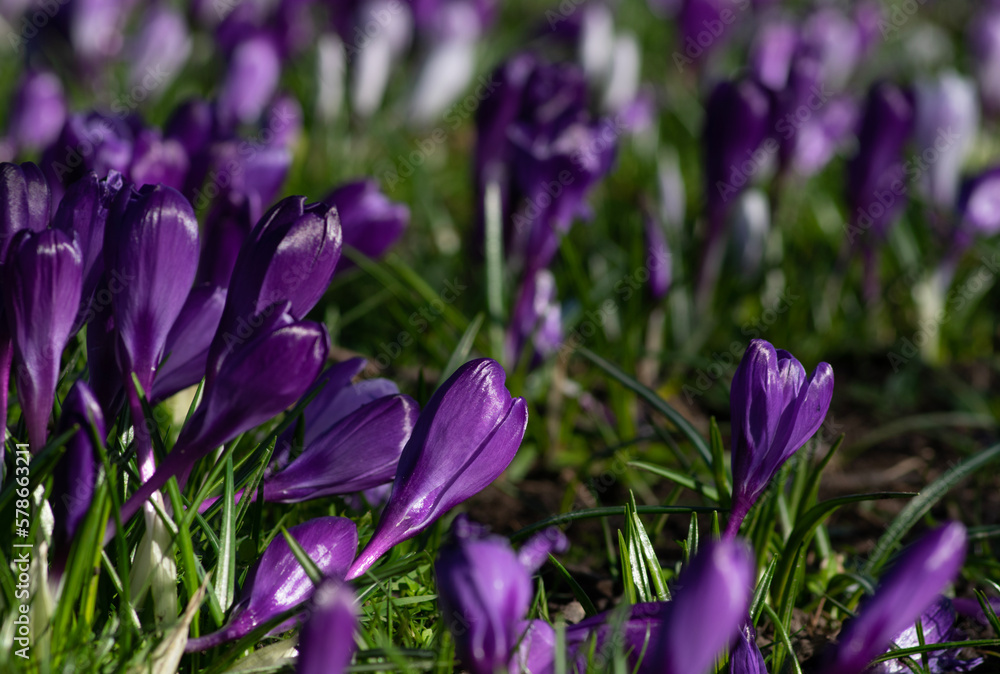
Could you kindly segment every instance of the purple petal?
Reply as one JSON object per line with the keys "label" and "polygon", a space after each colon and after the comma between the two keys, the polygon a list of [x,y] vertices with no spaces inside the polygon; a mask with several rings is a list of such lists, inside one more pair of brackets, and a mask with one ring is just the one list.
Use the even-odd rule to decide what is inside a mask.
{"label": "purple petal", "polygon": [[298,502],[336,494],[350,494],[390,482],[395,475],[399,457],[416,421],[418,410],[417,403],[407,396],[397,395],[382,398],[365,405],[342,420],[314,441],[306,445],[302,453],[285,469],[264,482],[264,499],[285,503]]}
{"label": "purple petal", "polygon": [[0,265],[6,259],[8,249],[14,236],[20,231],[27,230],[38,232],[49,226],[50,190],[46,179],[39,168],[31,163],[18,164],[4,163],[0,165]]}
{"label": "purple petal", "polygon": [[[163,354],[168,333],[184,305],[195,276],[198,252],[198,225],[189,202],[173,188],[145,186],[141,191],[122,190],[113,208],[120,216],[110,218],[105,232],[104,259],[115,318],[115,328],[119,338],[120,360],[125,376],[134,371],[147,394],[151,390],[155,370]],[[111,288],[111,279],[116,276],[121,279],[121,288]]]}
{"label": "purple petal", "polygon": [[968,155],[975,144],[979,126],[979,103],[974,83],[954,72],[946,72],[935,79],[918,81],[915,87],[916,110],[914,132],[917,152],[933,154],[937,157],[920,176],[920,187],[931,203],[942,209],[951,209],[957,196],[961,171]]}
{"label": "purple petal", "polygon": [[205,218],[204,233],[197,277],[198,281],[221,287],[228,287],[239,252],[252,227],[250,201],[244,198],[237,203],[228,198],[220,198],[215,201]]}
{"label": "purple petal", "polygon": [[73,240],[63,232],[49,229],[39,233],[23,230],[11,244],[4,275],[4,296],[7,318],[14,340],[17,390],[27,424],[29,439],[35,452],[41,450],[47,438],[47,426],[55,398],[62,353],[68,342],[80,302],[83,264],[79,248]]}
{"label": "purple petal", "polygon": [[557,552],[562,553],[567,551],[569,547],[569,541],[563,532],[555,527],[551,527],[531,537],[518,552],[518,561],[531,573],[536,572],[547,560],[550,553]]}
{"label": "purple petal", "polygon": [[129,66],[129,82],[134,87],[140,87],[148,95],[165,89],[178,74],[186,62],[191,50],[191,40],[189,36],[186,22],[181,14],[164,5],[154,5],[143,13],[141,25],[135,35],[130,49]]}
{"label": "purple petal", "polygon": [[630,668],[638,667],[638,674],[652,674],[659,671],[655,669],[655,640],[660,633],[669,603],[652,602],[635,604],[629,608],[627,616],[623,619],[620,613],[623,609],[619,608],[607,611],[566,628],[566,641],[570,662],[574,663],[573,674],[582,674],[586,671],[592,643],[594,650],[594,664],[600,666],[611,661],[618,651],[626,654]]}
{"label": "purple petal", "polygon": [[158,130],[143,130],[136,135],[132,162],[129,171],[129,177],[137,186],[161,184],[179,190],[183,189],[189,168],[189,159],[181,143],[177,140],[161,138]]}
{"label": "purple petal", "polygon": [[267,34],[262,33],[242,41],[233,51],[226,78],[218,97],[218,116],[225,124],[233,126],[254,121],[259,117],[278,86],[281,70],[281,62],[276,43]]}
{"label": "purple petal", "polygon": [[527,421],[527,409],[523,398],[513,398],[504,386],[505,373],[500,365],[488,358],[464,364],[437,390],[421,414],[401,457],[391,496],[371,539],[349,572],[349,578],[355,578],[362,574],[380,557],[395,545],[420,533],[448,510],[482,490],[501,474],[513,459],[523,437]]}
{"label": "purple petal", "polygon": [[1000,231],[1000,167],[992,167],[964,183],[958,203],[957,209],[962,219],[961,226],[965,235],[971,238],[973,235],[990,236]]}
{"label": "purple petal", "polygon": [[[399,239],[408,225],[410,217],[409,209],[403,204],[390,201],[380,190],[376,180],[366,179],[339,186],[322,201],[336,208],[339,214],[343,233],[343,243],[356,249],[370,258],[378,258]],[[340,265],[341,270],[350,267],[350,261],[342,258]]]}
{"label": "purple petal", "polygon": [[226,297],[226,289],[206,284],[193,287],[185,303],[173,324],[165,342],[165,362],[158,367],[150,399],[154,401],[163,400],[182,390],[198,383],[205,375],[210,344],[220,321]]}
{"label": "purple petal", "polygon": [[341,674],[351,662],[356,646],[353,634],[358,629],[357,600],[351,586],[334,579],[323,581],[313,594],[308,615],[300,631],[298,648],[299,654],[296,666],[296,674]]}
{"label": "purple petal", "polygon": [[[284,536],[279,531],[249,574],[227,625],[217,632],[187,641],[186,652],[200,651],[244,636],[261,624],[309,600],[316,588],[290,548]],[[357,548],[357,532],[353,521],[340,517],[321,517],[288,529],[289,533],[309,556],[324,574],[338,580],[342,578]]]}
{"label": "purple petal", "polygon": [[768,674],[763,657],[756,643],[756,634],[754,628],[746,621],[739,630],[739,637],[730,655],[730,674]]}
{"label": "purple petal", "polygon": [[508,664],[509,674],[548,674],[554,671],[555,649],[556,638],[554,628],[543,620],[522,621],[516,629],[521,635],[517,648]]}
{"label": "purple petal", "polygon": [[[923,644],[931,644],[964,640],[966,636],[954,626],[956,611],[948,597],[938,596],[919,616],[923,638]],[[933,651],[927,654],[929,672],[936,673],[969,671],[983,663],[984,657],[965,660],[957,659],[958,649]],[[915,624],[906,628],[891,641],[895,648],[910,648],[922,645]],[[908,665],[898,659],[881,662],[872,670],[874,674],[898,674],[911,671]]]}
{"label": "purple petal", "polygon": [[752,552],[741,541],[728,540],[713,543],[703,548],[679,578],[673,600],[669,603],[659,638],[654,638],[657,650],[653,653],[664,674],[691,674],[706,672],[720,651],[727,646],[738,633],[746,617],[754,581],[754,564]]}
{"label": "purple petal", "polygon": [[952,522],[928,533],[900,555],[898,560],[883,579],[875,593],[861,608],[856,618],[849,623],[841,633],[836,652],[823,670],[823,674],[857,674],[866,668],[870,660],[886,650],[891,640],[907,627],[935,600],[937,596],[957,575],[965,559],[967,538],[964,526],[957,522]]}

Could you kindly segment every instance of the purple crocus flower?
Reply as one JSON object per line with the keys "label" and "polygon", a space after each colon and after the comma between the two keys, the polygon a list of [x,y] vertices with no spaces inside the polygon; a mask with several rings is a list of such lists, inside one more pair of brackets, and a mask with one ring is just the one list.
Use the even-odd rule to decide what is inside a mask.
{"label": "purple crocus flower", "polygon": [[763,24],[758,30],[754,38],[749,57],[749,65],[755,79],[762,84],[773,91],[782,91],[787,85],[790,70],[796,51],[800,44],[799,31],[795,24],[785,19],[776,19]]}
{"label": "purple crocus flower", "polygon": [[223,126],[230,128],[242,123],[250,123],[257,120],[276,91],[281,74],[281,60],[277,44],[268,33],[262,31],[248,36],[232,50],[227,75],[218,97],[218,117]]}
{"label": "purple crocus flower", "polygon": [[[128,281],[120,292],[112,293],[111,304],[114,314],[118,357],[134,419],[142,419],[142,411],[131,375],[135,374],[139,385],[147,396],[151,394],[156,370],[163,356],[168,335],[187,298],[196,272],[198,256],[198,224],[189,202],[172,187],[146,185],[140,190],[130,189],[119,192],[105,231],[104,260],[107,275],[117,274]],[[147,480],[154,470],[152,443],[144,424],[135,423],[140,475]]]}
{"label": "purple crocus flower", "polygon": [[[615,613],[622,608],[606,611],[566,628],[566,643],[570,661],[574,667],[571,671],[575,674],[586,674],[589,659],[596,668],[604,668],[616,654],[615,650],[626,655],[630,668],[638,667],[639,674],[652,673],[655,663],[655,639],[660,635],[668,604],[663,602],[637,603],[628,608],[628,615],[623,619]],[[591,658],[591,645],[595,654]]]}
{"label": "purple crocus flower", "polygon": [[[201,651],[243,637],[260,625],[309,600],[316,588],[292,551],[283,535],[279,533],[270,543],[262,556],[250,571],[241,591],[241,597],[234,606],[227,624],[217,632],[189,640],[185,648],[186,652]],[[337,580],[342,578],[357,548],[358,539],[355,525],[351,520],[339,517],[321,517],[290,528],[289,533],[325,575]],[[288,629],[287,622],[279,626],[276,630]]]}
{"label": "purple crocus flower", "polygon": [[141,87],[147,96],[155,96],[157,92],[162,92],[179,73],[187,60],[191,50],[192,44],[184,17],[172,8],[163,4],[157,4],[143,12],[141,23],[128,48],[129,80],[132,87]]}
{"label": "purple crocus flower", "polygon": [[666,295],[670,288],[672,280],[671,257],[668,246],[665,228],[651,216],[646,214],[644,218],[644,229],[647,251],[647,262],[651,295],[656,300],[660,300]]}
{"label": "purple crocus flower", "polygon": [[482,490],[501,474],[513,459],[523,437],[527,422],[527,408],[523,398],[513,398],[504,386],[505,373],[502,367],[491,359],[469,361],[459,368],[435,393],[419,417],[412,434],[402,453],[390,497],[373,535],[349,571],[348,579],[357,578],[395,545],[420,533],[448,510]]}
{"label": "purple crocus flower", "polygon": [[[373,179],[363,179],[339,186],[324,198],[323,202],[336,208],[339,214],[343,235],[343,243],[371,258],[381,257],[402,235],[409,223],[410,213],[406,205],[391,201],[380,190],[377,182]],[[354,265],[349,259],[342,258],[339,267],[342,271]]]}
{"label": "purple crocus flower", "polygon": [[744,518],[779,469],[818,429],[826,416],[832,396],[834,381],[832,368],[826,363],[820,363],[808,378],[802,365],[786,350],[777,350],[765,340],[753,339],[750,343],[734,376],[731,390],[733,497],[732,509],[726,531],[727,539],[735,536]]}
{"label": "purple crocus flower", "polygon": [[357,600],[351,587],[337,579],[325,579],[313,593],[308,612],[308,617],[300,630],[298,647],[299,653],[296,665],[296,674],[341,674],[351,662],[356,646],[353,636],[358,627]]}
{"label": "purple crocus flower", "polygon": [[903,148],[912,133],[915,112],[911,94],[890,82],[874,85],[869,93],[858,136],[860,150],[847,166],[847,188],[851,222],[851,243],[857,244],[857,234],[863,234],[870,228],[878,238],[884,237],[890,225],[906,205],[907,195],[903,162]]}
{"label": "purple crocus flower", "polygon": [[932,80],[918,81],[915,87],[915,103],[916,110],[914,134],[917,150],[928,167],[921,175],[920,188],[934,206],[942,210],[950,209],[955,202],[959,186],[960,173],[966,158],[975,143],[979,125],[979,103],[973,82],[953,72],[947,72]]}
{"label": "purple crocus flower", "polygon": [[733,539],[711,543],[700,551],[678,579],[674,598],[665,605],[663,621],[658,636],[653,637],[651,659],[655,667],[647,671],[667,674],[701,674],[707,671],[721,650],[732,642],[746,617],[754,581],[754,564],[752,552],[744,543]]}
{"label": "purple crocus flower", "polygon": [[158,367],[150,398],[153,402],[163,400],[186,388],[196,384],[205,376],[209,348],[220,321],[225,303],[227,289],[209,284],[200,284],[192,288],[169,332],[164,345],[165,361]]}
{"label": "purple crocus flower", "polygon": [[874,595],[862,606],[857,615],[841,632],[837,649],[822,670],[822,674],[857,674],[866,669],[871,659],[884,652],[891,640],[912,624],[959,572],[965,559],[967,540],[965,527],[961,523],[951,522],[926,534],[903,553],[882,580]]}
{"label": "purple crocus flower", "polygon": [[244,242],[235,262],[226,302],[217,332],[209,351],[207,378],[211,381],[236,342],[248,339],[258,328],[249,321],[278,303],[289,302],[291,317],[302,318],[315,305],[328,287],[341,253],[342,233],[337,211],[324,203],[307,204],[304,196],[285,198],[273,206],[261,219]]}
{"label": "purple crocus flower", "polygon": [[546,559],[549,552],[567,550],[568,542],[563,533],[554,527],[537,535],[525,546],[529,553],[519,555],[512,550],[507,540],[497,536],[487,536],[481,528],[460,517],[453,526],[453,542],[441,550],[435,569],[442,614],[455,638],[458,656],[472,674],[490,674],[508,667],[526,628],[531,626],[523,620],[530,607],[533,595],[531,577]]}
{"label": "purple crocus flower", "polygon": [[67,115],[67,105],[61,81],[52,72],[31,70],[23,74],[13,98],[8,125],[8,134],[18,148],[24,150],[39,150],[45,148],[59,136]]}
{"label": "purple crocus flower", "polygon": [[239,251],[252,228],[250,199],[235,200],[228,198],[220,198],[214,201],[205,219],[197,281],[221,287],[228,287]]}
{"label": "purple crocus flower", "polygon": [[127,175],[133,153],[133,138],[132,131],[124,120],[96,112],[70,114],[57,140],[43,152],[42,165],[57,199],[61,197],[64,189],[93,170],[101,178],[113,170]]}
{"label": "purple crocus flower", "polygon": [[965,181],[961,188],[956,209],[961,222],[954,232],[956,256],[965,250],[977,236],[992,236],[1000,231],[1000,167],[992,167]]}
{"label": "purple crocus flower", "polygon": [[[41,231],[48,226],[50,203],[50,193],[48,185],[41,171],[36,165],[29,163],[22,164],[2,163],[0,167],[0,273],[13,240],[19,231]],[[6,425],[8,386],[14,350],[11,333],[5,313],[4,302],[0,299],[0,434],[5,432]],[[0,442],[0,460],[3,449]]]}
{"label": "purple crocus flower", "polygon": [[511,314],[511,320],[506,339],[506,358],[511,367],[515,367],[528,343],[532,343],[533,361],[539,361],[555,352],[562,340],[561,309],[557,299],[557,290],[554,275],[547,269],[541,269],[529,276],[521,288]]}
{"label": "purple crocus flower", "polygon": [[819,61],[821,72],[821,80],[831,90],[841,90],[846,85],[864,54],[866,47],[867,31],[858,24],[854,17],[849,17],[835,7],[827,6],[818,9],[807,18],[801,29],[802,50]]}
{"label": "purple crocus flower", "polygon": [[170,138],[164,139],[158,130],[150,129],[141,129],[136,133],[133,150],[133,155],[129,170],[129,176],[137,186],[161,184],[179,190],[183,189],[189,168],[189,159],[182,145],[179,141]]}
{"label": "purple crocus flower", "polygon": [[730,654],[729,665],[729,674],[768,674],[763,656],[756,643],[756,633],[752,625],[747,621],[740,627],[738,639]]}
{"label": "purple crocus flower", "polygon": [[87,512],[92,500],[97,478],[97,456],[91,435],[91,426],[101,442],[106,436],[105,421],[99,404],[87,385],[81,379],[73,385],[62,405],[62,411],[58,425],[58,433],[67,431],[77,424],[79,428],[66,443],[66,450],[53,471],[52,504],[55,526],[53,532],[53,550],[50,573],[57,577],[63,572],[68,556],[71,542],[77,529]]}
{"label": "purple crocus flower", "polygon": [[7,320],[13,338],[18,396],[26,422],[30,442],[34,451],[41,451],[48,436],[47,426],[55,398],[62,353],[69,340],[80,302],[83,263],[78,245],[62,231],[49,229],[41,232],[21,231],[10,245],[7,262],[4,266],[4,297]]}
{"label": "purple crocus flower", "polygon": [[[280,413],[299,399],[320,372],[329,352],[329,337],[322,325],[307,321],[297,321],[289,314],[286,302],[282,307],[270,310],[266,315],[251,316],[251,320],[261,326],[252,337],[245,340],[236,337],[232,352],[211,379],[206,381],[201,404],[182,429],[174,448],[156,471],[122,507],[122,522],[127,521],[157,489],[163,486],[170,477],[186,473],[201,458],[213,449]],[[113,529],[109,527],[108,540],[113,534]]]}
{"label": "purple crocus flower", "polygon": [[[53,219],[52,226],[75,238],[81,250],[83,265],[82,305],[76,328],[88,322],[109,305],[110,294],[101,298],[104,302],[96,301],[95,292],[105,270],[104,259],[104,240],[107,218],[113,203],[124,184],[121,174],[113,171],[105,179],[99,179],[95,173],[91,172],[69,187],[62,199]],[[123,278],[116,270],[107,282],[114,285],[116,292],[121,292],[130,279]]]}
{"label": "purple crocus flower", "polygon": [[[419,410],[417,403],[410,397],[403,395],[390,395],[365,404],[336,423],[327,431],[305,446],[302,453],[284,469],[263,481],[264,500],[289,503],[298,502],[336,494],[351,494],[391,482],[396,473],[399,458],[415,424]],[[356,460],[364,455],[364,461]]]}
{"label": "purple crocus flower", "polygon": [[682,60],[678,54],[674,58],[675,64],[682,68],[685,63],[696,62],[725,43],[728,39],[739,10],[736,6],[723,0],[683,0],[678,19],[682,42],[684,47],[684,54],[687,58]]}
{"label": "purple crocus flower", "polygon": [[[924,644],[944,643],[964,640],[967,636],[955,626],[956,610],[951,600],[940,595],[919,615]],[[960,659],[955,649],[928,652],[928,671],[934,674],[968,672],[983,663],[984,658]],[[892,640],[893,648],[909,648],[921,645],[915,623],[906,628]],[[911,671],[910,667],[898,659],[881,662],[871,670],[873,674],[900,674]]]}

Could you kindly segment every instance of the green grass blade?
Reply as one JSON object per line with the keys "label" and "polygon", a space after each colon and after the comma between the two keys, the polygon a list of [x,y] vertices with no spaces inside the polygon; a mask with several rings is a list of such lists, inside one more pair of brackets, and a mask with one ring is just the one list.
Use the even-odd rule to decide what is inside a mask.
{"label": "green grass blade", "polygon": [[474,342],[480,330],[485,318],[485,314],[481,312],[474,317],[474,318],[462,336],[458,345],[451,355],[442,372],[440,379],[443,382],[463,364],[467,361]]}
{"label": "green grass blade", "polygon": [[236,542],[235,491],[232,456],[230,454],[225,461],[225,481],[222,511],[222,528],[220,532],[220,551],[216,571],[214,585],[215,594],[223,612],[227,611],[232,604],[235,596],[235,546]]}
{"label": "green grass blade", "polygon": [[549,560],[558,572],[568,583],[575,598],[579,601],[588,617],[597,615],[597,610],[592,601],[579,583],[572,576],[564,566],[560,563],[558,559],[549,553]]}
{"label": "green grass blade", "polygon": [[717,501],[722,508],[730,508],[730,488],[727,477],[725,464],[724,449],[721,433],[714,416],[710,420],[710,445],[712,456],[712,470],[718,497]]}
{"label": "green grass blade", "polygon": [[706,441],[688,420],[664,400],[654,391],[645,386],[613,364],[584,347],[579,347],[578,352],[593,363],[618,382],[638,395],[674,424],[678,429],[692,444],[705,463],[706,467],[712,468],[712,460],[711,451]]}
{"label": "green grass blade", "polygon": [[885,563],[896,546],[910,529],[948,492],[962,480],[984,466],[1000,457],[1000,444],[997,444],[967,459],[953,467],[919,493],[892,522],[878,541],[875,548],[861,571],[866,574],[875,575],[879,568]]}
{"label": "green grass blade", "polygon": [[714,488],[699,481],[695,478],[689,475],[669,468],[640,461],[629,461],[627,465],[668,479],[705,497],[714,502],[719,503],[720,499],[718,491]]}
{"label": "green grass blade", "polygon": [[[623,506],[612,506],[578,510],[549,517],[523,528],[510,536],[511,542],[517,542],[526,538],[532,534],[548,527],[585,519],[591,519],[625,515]],[[707,513],[715,512],[715,508],[682,506],[638,506],[635,511],[640,514],[676,514]]]}

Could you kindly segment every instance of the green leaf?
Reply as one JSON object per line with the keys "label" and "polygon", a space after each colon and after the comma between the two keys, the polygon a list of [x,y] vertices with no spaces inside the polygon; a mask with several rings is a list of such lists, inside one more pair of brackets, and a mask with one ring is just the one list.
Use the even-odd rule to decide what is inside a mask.
{"label": "green leaf", "polygon": [[218,562],[216,566],[215,593],[217,599],[224,613],[231,606],[235,596],[235,561],[236,533],[235,502],[235,490],[232,454],[225,459],[225,476],[222,512],[222,528],[220,532],[220,548]]}
{"label": "green leaf", "polygon": [[587,616],[594,616],[598,613],[596,608],[591,600],[582,587],[559,561],[559,560],[550,553],[549,560],[562,577],[567,581],[575,597],[580,603],[584,609]]}
{"label": "green leaf", "polygon": [[963,461],[949,470],[919,493],[892,522],[878,541],[874,550],[863,567],[861,572],[874,576],[878,569],[885,563],[896,546],[909,530],[949,491],[967,476],[1000,457],[1000,444],[997,444]]}
{"label": "green leaf", "polygon": [[481,312],[474,317],[474,318],[461,338],[458,345],[450,357],[441,374],[440,381],[446,381],[448,377],[452,374],[463,364],[467,361],[476,337],[485,319],[485,314]]}
{"label": "green leaf", "polygon": [[698,493],[710,500],[719,503],[720,499],[718,491],[714,488],[701,482],[687,474],[665,467],[647,463],[640,461],[629,461],[626,465],[652,473],[673,481],[680,485]]}
{"label": "green leaf", "polygon": [[725,464],[724,449],[721,433],[714,416],[710,420],[710,444],[712,456],[712,470],[718,497],[717,501],[722,508],[728,509],[730,505],[730,488],[727,477]]}
{"label": "green leaf", "polygon": [[[624,507],[619,506],[578,510],[549,517],[523,528],[509,537],[512,542],[523,540],[532,534],[548,527],[585,519],[624,516],[625,512]],[[680,506],[638,506],[635,511],[640,514],[672,514],[709,513],[714,512],[715,508]]]}
{"label": "green leaf", "polygon": [[314,585],[318,585],[322,582],[324,575],[322,571],[315,562],[294,538],[290,534],[283,525],[280,530],[287,542],[291,551],[295,556]]}
{"label": "green leaf", "polygon": [[708,444],[693,425],[654,391],[645,386],[613,364],[584,347],[579,347],[578,352],[627,388],[633,391],[674,424],[678,429],[692,444],[705,463],[707,467],[712,468],[712,457]]}
{"label": "green leaf", "polygon": [[500,185],[496,182],[489,182],[486,187],[484,199],[485,227],[485,235],[486,303],[490,319],[489,337],[494,359],[504,361],[504,327],[505,321],[503,287],[504,283],[503,272],[503,234]]}
{"label": "green leaf", "polygon": [[914,497],[913,493],[887,492],[869,494],[849,495],[827,500],[818,504],[805,513],[799,520],[787,540],[781,555],[778,568],[775,573],[773,586],[777,592],[771,595],[777,598],[779,605],[781,605],[791,569],[796,560],[798,551],[811,536],[819,525],[836,510],[845,504],[876,500]]}

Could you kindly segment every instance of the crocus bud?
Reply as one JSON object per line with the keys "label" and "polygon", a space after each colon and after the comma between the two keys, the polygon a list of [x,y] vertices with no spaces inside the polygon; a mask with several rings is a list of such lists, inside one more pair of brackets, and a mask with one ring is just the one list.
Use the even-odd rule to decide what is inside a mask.
{"label": "crocus bud", "polygon": [[[922,643],[915,624],[909,626],[894,638],[890,650],[910,648],[928,644],[962,641],[966,639],[966,635],[955,626],[956,612],[953,602],[946,597],[940,595],[921,612],[918,618],[921,624]],[[966,660],[958,658],[958,649],[947,649],[928,653],[928,672],[964,672],[972,670],[984,662],[983,657]],[[881,662],[872,669],[873,674],[900,674],[912,670],[900,659]]]}
{"label": "crocus bud", "polygon": [[[53,220],[53,228],[65,231],[70,237],[74,236],[81,249],[83,263],[82,312],[78,320],[80,324],[87,322],[97,313],[93,297],[105,268],[103,250],[106,223],[110,208],[124,184],[121,174],[113,172],[103,179],[99,179],[95,173],[91,172],[68,188],[60,203]],[[116,292],[120,292],[126,280],[117,274],[109,281],[114,283]]]}
{"label": "crocus bud", "polygon": [[768,674],[763,656],[756,643],[756,633],[752,625],[747,621],[741,626],[738,637],[730,655],[729,668],[730,674]]}
{"label": "crocus bud", "polygon": [[[706,54],[716,49],[727,41],[732,30],[733,21],[731,17],[734,10],[730,8],[730,3],[719,0],[683,0],[678,22],[681,33],[680,37],[685,47],[685,54],[697,60]],[[678,61],[675,57],[675,61],[679,67],[690,60]],[[709,40],[704,40],[706,34]]]}
{"label": "crocus bud", "polygon": [[826,363],[820,363],[807,379],[805,369],[788,351],[776,349],[765,340],[755,339],[750,342],[733,379],[731,392],[733,496],[732,509],[726,532],[728,539],[735,536],[743,519],[779,469],[818,429],[826,416],[832,396],[834,381],[832,368]]}
{"label": "crocus bud", "polygon": [[[872,87],[869,93],[858,137],[860,150],[847,166],[847,186],[852,232],[857,228],[861,234],[872,228],[874,236],[883,237],[892,223],[905,206],[907,199],[903,161],[903,148],[913,129],[914,108],[910,94],[891,83],[882,83]],[[850,236],[852,243],[859,244],[858,236]]]}
{"label": "crocus bud", "polygon": [[667,674],[704,674],[722,649],[731,643],[746,618],[754,581],[754,564],[752,552],[744,543],[734,540],[725,540],[712,543],[703,548],[679,577],[674,598],[666,605],[664,618],[658,636],[653,637],[651,647],[651,660],[656,663],[656,668],[649,671]]}
{"label": "crocus bud", "polygon": [[212,140],[215,121],[211,104],[204,100],[195,98],[184,102],[175,109],[164,126],[164,138],[177,140],[181,144],[188,156],[193,158],[199,156]]}
{"label": "crocus bud", "polygon": [[45,71],[27,71],[20,81],[11,106],[8,132],[11,138],[19,148],[30,150],[39,150],[46,147],[56,139],[63,127],[67,113],[67,106],[61,82],[53,73]]}
{"label": "crocus bud", "polygon": [[932,80],[918,81],[915,87],[916,115],[914,133],[917,150],[923,158],[936,157],[931,161],[927,161],[927,170],[921,173],[920,187],[931,202],[940,209],[950,209],[955,202],[958,190],[960,174],[966,159],[975,142],[979,124],[979,104],[974,84],[969,80],[949,71]]}
{"label": "crocus bud", "polygon": [[348,580],[358,577],[395,545],[420,533],[448,510],[482,490],[501,474],[513,459],[523,437],[527,422],[527,408],[523,398],[513,398],[504,386],[505,372],[499,364],[489,359],[479,359],[462,365],[436,392],[419,416],[413,432],[402,453],[390,497],[372,537],[349,571]]}
{"label": "crocus bud", "polygon": [[[156,471],[122,507],[122,522],[127,521],[156,490],[163,486],[170,477],[187,472],[195,462],[220,445],[270,419],[297,401],[321,371],[329,350],[329,338],[323,326],[309,321],[296,321],[288,314],[286,305],[250,319],[262,326],[248,342],[234,336],[233,350],[214,377],[206,382],[201,404],[182,429],[174,448]],[[114,533],[109,527],[108,538]]]}
{"label": "crocus bud", "polygon": [[97,112],[71,114],[67,119],[59,138],[43,152],[42,164],[51,185],[57,196],[61,196],[63,189],[75,182],[92,170],[100,177],[105,176],[112,170],[126,174],[131,163],[133,150],[131,129],[123,119],[107,116]]}
{"label": "crocus bud", "polygon": [[48,436],[47,426],[55,398],[62,353],[68,342],[80,302],[83,263],[77,243],[63,232],[51,229],[40,232],[22,231],[11,243],[4,271],[4,298],[7,318],[14,345],[17,388],[33,451],[41,451]]}
{"label": "crocus bud", "polygon": [[884,652],[892,639],[913,622],[957,575],[965,559],[967,540],[965,527],[961,523],[952,522],[928,533],[900,555],[898,560],[882,580],[874,595],[861,607],[857,615],[841,632],[836,651],[821,671],[825,674],[857,674],[866,669],[871,659]]}
{"label": "crocus bud", "polygon": [[342,233],[337,211],[324,203],[306,205],[305,196],[285,198],[270,209],[257,224],[243,243],[234,266],[225,307],[218,331],[209,352],[209,367],[207,375],[210,380],[219,369],[235,339],[246,339],[257,329],[249,320],[277,303],[290,302],[290,315],[300,319],[315,305],[328,287],[341,253]]}
{"label": "crocus bud", "polygon": [[53,534],[52,575],[59,576],[64,568],[75,532],[89,509],[92,500],[97,478],[97,452],[92,440],[91,432],[96,432],[97,438],[103,442],[107,434],[104,418],[100,406],[87,385],[81,380],[74,384],[63,403],[58,426],[59,434],[68,431],[75,425],[80,427],[66,442],[66,450],[53,471],[52,506],[55,523]]}
{"label": "crocus bud", "polygon": [[516,366],[526,345],[530,342],[533,346],[534,360],[539,360],[553,353],[558,347],[562,339],[561,309],[557,299],[557,291],[554,275],[547,269],[541,269],[529,276],[521,288],[513,309],[506,339],[507,363],[512,367]]}
{"label": "crocus bud", "polygon": [[416,421],[419,409],[415,401],[403,394],[384,397],[364,405],[335,424],[325,433],[306,445],[302,453],[283,470],[265,479],[263,486],[264,500],[291,503],[339,494],[350,494],[391,482],[395,474],[400,455]]}
{"label": "crocus bud", "polygon": [[847,16],[837,8],[828,6],[819,8],[806,19],[801,29],[802,50],[818,60],[821,65],[821,81],[832,90],[839,90],[844,88],[861,59],[865,48],[866,33],[853,18]]}
{"label": "crocus bud", "polygon": [[[362,0],[354,14],[354,25],[355,33],[344,36],[345,42],[349,42],[348,55],[355,61],[351,85],[351,102],[356,113],[366,118],[380,106],[394,61],[401,55],[411,42],[413,31],[413,15],[409,2],[392,5],[390,0]],[[370,35],[359,36],[375,18],[389,14],[392,18],[379,30]]]}
{"label": "crocus bud", "polygon": [[169,332],[164,346],[165,360],[158,368],[150,399],[154,401],[163,400],[186,388],[196,384],[205,376],[209,348],[220,321],[227,294],[225,288],[203,284],[192,288]]}
{"label": "crocus bud", "polygon": [[[248,574],[241,591],[241,597],[234,606],[227,624],[217,632],[187,641],[185,651],[190,652],[201,651],[245,636],[258,626],[309,600],[316,588],[292,551],[283,535],[279,533],[270,543],[264,553]],[[324,574],[338,580],[342,578],[357,548],[357,532],[354,523],[348,519],[339,517],[320,517],[291,528],[288,532]],[[287,622],[275,629],[288,629]]]}
{"label": "crocus bud", "polygon": [[[336,188],[324,198],[323,202],[335,208],[339,214],[343,235],[343,243],[371,258],[381,257],[402,235],[409,222],[410,212],[406,205],[389,200],[380,190],[377,182],[371,178],[345,184]],[[353,266],[349,259],[342,258],[338,267],[343,270]]]}
{"label": "crocus bud", "polygon": [[662,225],[647,214],[644,218],[644,229],[647,251],[647,257],[650,288],[653,298],[657,300],[662,299],[669,290],[672,279],[671,259],[665,231]]}
{"label": "crocus bud", "polygon": [[703,136],[707,201],[710,232],[709,237],[713,238],[722,227],[724,217],[734,197],[744,188],[753,172],[744,171],[744,164],[756,165],[760,163],[754,155],[767,134],[771,105],[765,90],[751,79],[737,82],[723,81],[716,86],[707,100]]}
{"label": "crocus bud", "polygon": [[483,530],[461,517],[454,522],[452,543],[442,549],[435,567],[439,597],[444,620],[455,637],[456,650],[462,662],[472,674],[490,674],[506,668],[511,660],[528,624],[523,620],[530,607],[533,594],[531,576],[552,551],[566,551],[568,543],[563,533],[554,528],[536,535],[529,545],[542,554],[531,555],[531,563],[525,564],[511,548],[507,540],[497,536],[486,536]]}
{"label": "crocus bud", "polygon": [[256,121],[275,92],[279,82],[281,70],[280,54],[273,38],[266,33],[262,32],[242,41],[232,52],[226,77],[218,96],[218,117],[224,126],[232,127],[242,123],[250,123]]}
{"label": "crocus bud", "polygon": [[[189,202],[174,188],[148,185],[139,190],[132,189],[120,191],[105,231],[104,258],[107,279],[117,275],[128,281],[120,292],[112,292],[111,305],[114,313],[118,361],[123,375],[134,419],[142,419],[142,411],[131,375],[135,374],[139,385],[147,396],[151,393],[156,370],[162,358],[169,332],[185,303],[195,276],[198,258],[198,225]],[[153,471],[152,443],[144,424],[135,424],[141,476],[146,480]]]}
{"label": "crocus bud", "polygon": [[756,80],[773,91],[782,91],[788,82],[789,73],[796,50],[799,45],[799,32],[795,24],[788,20],[778,19],[763,24],[755,36],[749,56],[750,68]]}
{"label": "crocus bud", "polygon": [[313,593],[307,618],[300,631],[298,648],[299,653],[296,665],[296,674],[341,674],[351,662],[356,646],[353,636],[358,627],[357,600],[351,586],[336,579],[326,579]]}

